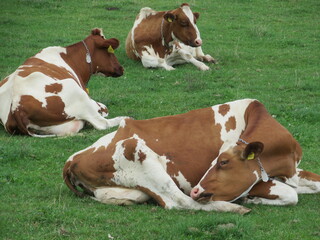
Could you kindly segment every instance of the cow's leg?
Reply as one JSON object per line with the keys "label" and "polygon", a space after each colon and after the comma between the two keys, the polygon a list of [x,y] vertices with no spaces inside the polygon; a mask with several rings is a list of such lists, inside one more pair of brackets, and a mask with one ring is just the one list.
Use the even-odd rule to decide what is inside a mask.
{"label": "cow's leg", "polygon": [[291,178],[285,179],[286,184],[294,186],[296,191],[298,194],[311,193],[319,193],[320,191],[320,175],[307,171],[305,171],[301,169],[297,169],[297,171],[295,175]]}
{"label": "cow's leg", "polygon": [[136,189],[123,188],[119,187],[101,187],[103,188],[98,188],[93,191],[94,195],[93,199],[105,204],[124,205],[129,205],[141,203],[145,202],[150,198],[148,195],[141,191]]}
{"label": "cow's leg", "polygon": [[[92,124],[94,128],[101,130],[113,127],[119,125],[120,121],[128,117],[118,117],[111,119],[105,119],[100,112],[101,112],[101,107],[98,103],[91,99],[85,91],[77,86],[76,88],[73,84],[75,83],[71,84],[67,82],[64,82],[65,89],[72,89],[72,91],[61,92],[61,97],[63,101],[65,106],[64,110],[66,114],[79,120],[84,120]],[[73,85],[69,87],[68,85]]]}
{"label": "cow's leg", "polygon": [[[167,62],[170,63],[172,63],[172,65],[177,64],[184,62],[192,63],[194,65],[199,69],[203,71],[205,71],[211,69],[202,62],[198,60],[192,55],[188,49],[180,48],[177,47],[176,49],[175,47],[171,55],[167,58]],[[183,61],[180,60],[182,59]],[[178,54],[178,58],[177,56]]]}
{"label": "cow's leg", "polygon": [[149,54],[145,52],[144,51],[141,57],[141,61],[144,67],[147,68],[163,68],[169,71],[173,70],[175,69],[171,66],[167,64],[166,60],[157,56],[154,56]]}
{"label": "cow's leg", "polygon": [[180,190],[166,171],[166,167],[167,159],[163,156],[158,155],[154,152],[145,144],[143,140],[135,136],[136,137],[117,142],[116,153],[112,156],[115,160],[114,168],[117,170],[114,174],[113,180],[117,185],[139,189],[156,200],[159,204],[165,208],[170,209],[174,208],[179,209],[190,209],[212,211],[236,212],[243,214],[249,212],[250,210],[242,206],[226,202],[219,201],[206,204],[202,204],[195,201],[190,197],[186,195]]}
{"label": "cow's leg", "polygon": [[295,190],[291,187],[277,180],[270,180],[267,182],[260,182],[253,187],[250,191],[248,195],[244,200],[245,203],[261,204],[270,205],[293,205],[297,204],[298,200],[298,196]]}
{"label": "cow's leg", "polygon": [[212,57],[208,54],[204,54],[201,47],[197,47],[195,50],[195,55],[196,59],[200,60],[201,61],[207,62],[211,62],[215,64],[217,64],[217,61]]}

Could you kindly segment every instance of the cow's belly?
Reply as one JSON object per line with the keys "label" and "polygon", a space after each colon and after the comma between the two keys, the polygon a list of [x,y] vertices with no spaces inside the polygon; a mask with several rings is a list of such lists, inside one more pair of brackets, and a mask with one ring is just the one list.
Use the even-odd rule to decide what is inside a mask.
{"label": "cow's belly", "polygon": [[42,127],[34,124],[30,124],[26,127],[37,135],[52,135],[61,136],[72,135],[77,133],[82,129],[84,125],[84,121],[80,120],[73,120],[68,122],[57,125]]}

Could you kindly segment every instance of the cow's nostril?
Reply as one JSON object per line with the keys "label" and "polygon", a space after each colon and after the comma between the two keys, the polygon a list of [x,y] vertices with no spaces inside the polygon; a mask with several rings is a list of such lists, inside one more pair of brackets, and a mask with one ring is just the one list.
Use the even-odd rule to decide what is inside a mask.
{"label": "cow's nostril", "polygon": [[201,46],[202,44],[202,40],[200,39],[196,39],[195,42],[196,46]]}
{"label": "cow's nostril", "polygon": [[192,189],[190,195],[193,199],[196,199],[198,197],[199,193],[199,188],[196,187]]}

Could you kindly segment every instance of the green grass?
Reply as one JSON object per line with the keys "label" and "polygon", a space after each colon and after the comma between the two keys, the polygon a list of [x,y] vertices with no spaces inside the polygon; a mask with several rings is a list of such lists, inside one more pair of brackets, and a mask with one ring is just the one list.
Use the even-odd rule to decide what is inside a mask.
{"label": "green grass", "polygon": [[[39,0],[6,0],[0,2],[1,15],[0,22],[0,73],[1,79],[13,72],[25,59],[33,55],[43,48],[56,45],[64,46],[83,40],[93,27],[103,27],[106,37],[116,37],[123,43],[115,53],[125,69],[125,75],[117,79],[94,76],[89,84],[92,99],[105,103],[109,108],[111,117],[125,115],[141,119],[180,113],[242,98],[255,98],[263,102],[276,119],[291,131],[304,149],[304,157],[300,167],[320,174],[319,156],[320,129],[319,125],[320,113],[320,27],[320,2],[316,0],[215,0],[189,1],[193,10],[201,13],[198,24],[204,44],[203,50],[219,60],[219,65],[210,65],[211,71],[201,72],[191,65],[180,65],[172,73],[161,69],[145,70],[140,63],[132,61],[126,57],[124,47],[125,38],[139,9],[146,6],[159,10],[173,9],[182,2],[177,1],[133,0],[129,1]],[[320,239],[320,195],[300,195],[298,205],[286,207],[264,206],[249,206],[253,212],[244,216],[229,213],[165,210],[153,204],[125,207],[103,205],[92,200],[76,198],[63,183],[61,175],[65,161],[73,153],[86,147],[113,129],[105,131],[98,131],[89,126],[74,137],[41,139],[21,136],[9,136],[0,126],[0,239],[178,239]],[[115,7],[119,10],[106,10]]]}

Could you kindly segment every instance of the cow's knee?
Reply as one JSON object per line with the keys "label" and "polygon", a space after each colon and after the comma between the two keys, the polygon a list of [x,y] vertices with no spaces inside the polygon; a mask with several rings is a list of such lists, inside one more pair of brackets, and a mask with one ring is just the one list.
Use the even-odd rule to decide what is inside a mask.
{"label": "cow's knee", "polygon": [[298,201],[298,197],[297,193],[294,188],[291,187],[281,182],[274,180],[269,183],[271,183],[271,187],[267,189],[266,193],[264,188],[263,192],[259,192],[259,189],[253,191],[257,192],[256,194],[252,195],[250,195],[246,198],[244,200],[245,203],[259,204],[272,205],[296,205]]}

